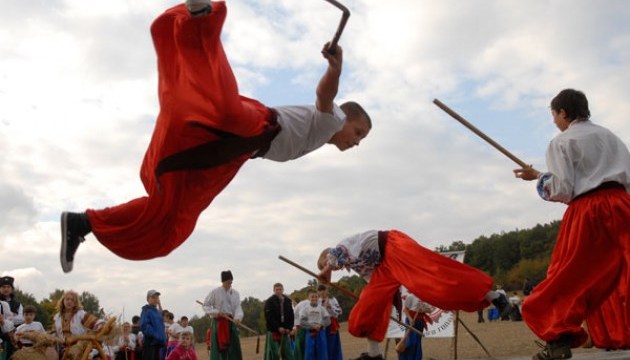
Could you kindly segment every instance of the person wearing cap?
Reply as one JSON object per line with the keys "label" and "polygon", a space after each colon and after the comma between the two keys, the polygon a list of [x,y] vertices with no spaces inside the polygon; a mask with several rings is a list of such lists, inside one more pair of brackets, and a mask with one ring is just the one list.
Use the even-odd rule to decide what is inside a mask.
{"label": "person wearing cap", "polygon": [[[15,327],[20,325],[24,322],[23,313],[23,305],[15,298],[14,291],[14,278],[10,276],[4,276],[0,278],[0,300],[8,303],[10,310],[10,314],[4,314],[5,318],[10,318]],[[11,338],[13,333],[2,334],[2,338],[4,341],[4,346],[6,357],[8,360],[15,350],[14,342]]]}
{"label": "person wearing cap", "polygon": [[243,318],[243,311],[241,305],[239,293],[232,288],[233,276],[230,270],[221,272],[221,278],[222,286],[216,288],[210,292],[204,301],[203,309],[212,319],[211,325],[212,329],[210,360],[237,360],[242,359],[242,355],[238,330],[237,326]]}
{"label": "person wearing cap", "polygon": [[155,290],[149,290],[147,293],[147,304],[142,307],[140,318],[140,329],[143,335],[143,343],[142,360],[160,360],[162,357],[161,353],[166,344],[166,333],[162,315],[161,312],[160,293]]}

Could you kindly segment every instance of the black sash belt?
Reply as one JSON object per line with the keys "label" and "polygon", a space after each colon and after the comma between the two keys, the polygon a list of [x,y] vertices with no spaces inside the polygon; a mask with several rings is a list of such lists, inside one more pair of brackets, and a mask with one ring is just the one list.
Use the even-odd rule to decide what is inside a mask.
{"label": "black sash belt", "polygon": [[181,170],[200,170],[212,168],[226,163],[240,156],[259,150],[256,156],[261,156],[268,151],[272,141],[279,132],[281,128],[277,121],[277,113],[274,109],[270,109],[270,115],[267,126],[261,134],[251,137],[240,137],[233,134],[214,129],[197,124],[195,124],[219,136],[220,138],[179,152],[166,157],[160,160],[155,170],[156,179],[164,173]]}
{"label": "black sash belt", "polygon": [[608,189],[618,189],[625,190],[625,186],[620,183],[615,181],[609,181],[601,184],[597,187],[590,190],[577,196],[572,200],[574,200],[601,190]]}

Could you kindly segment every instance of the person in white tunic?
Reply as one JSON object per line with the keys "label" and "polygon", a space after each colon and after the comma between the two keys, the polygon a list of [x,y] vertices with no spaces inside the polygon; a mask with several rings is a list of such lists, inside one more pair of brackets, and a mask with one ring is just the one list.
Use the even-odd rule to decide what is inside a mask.
{"label": "person in white tunic", "polygon": [[210,292],[204,301],[203,309],[212,319],[212,332],[210,360],[223,359],[237,360],[242,358],[239,335],[237,325],[243,320],[243,311],[241,305],[239,292],[232,288],[233,277],[232,272],[228,270],[221,273],[222,286],[216,288]]}

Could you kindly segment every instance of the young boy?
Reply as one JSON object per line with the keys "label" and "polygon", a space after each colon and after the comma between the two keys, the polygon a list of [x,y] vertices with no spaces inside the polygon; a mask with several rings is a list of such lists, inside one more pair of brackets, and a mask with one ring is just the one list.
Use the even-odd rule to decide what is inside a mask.
{"label": "young boy", "polygon": [[306,333],[305,340],[305,349],[304,360],[328,360],[327,342],[325,328],[330,325],[330,316],[327,310],[319,304],[317,291],[310,289],[308,291],[309,306],[302,308],[299,315],[301,328],[305,329]]}
{"label": "young boy", "polygon": [[140,330],[143,335],[143,345],[142,360],[161,360],[162,358],[161,353],[166,344],[166,332],[163,319],[161,312],[160,293],[155,290],[149,290],[147,293],[147,304],[142,307],[140,323]]}
{"label": "young boy", "polygon": [[23,334],[33,332],[45,333],[45,330],[43,326],[40,322],[34,320],[36,316],[36,308],[32,305],[25,305],[23,312],[24,323],[18,326],[15,333],[15,339],[19,342],[21,347],[29,347],[33,345],[32,341],[23,337]]}
{"label": "young boy", "polygon": [[349,316],[348,329],[351,334],[357,337],[366,337],[368,341],[368,351],[360,355],[356,360],[383,359],[378,345],[384,338],[388,327],[392,301],[402,284],[411,292],[421,297],[425,301],[443,310],[462,310],[472,312],[486,307],[491,301],[500,307],[505,306],[504,302],[498,303],[499,294],[491,290],[493,281],[489,276],[479,270],[463,264],[420,246],[417,242],[398,230],[382,231],[371,230],[343,240],[335,247],[323,249],[317,264],[320,271],[319,277],[330,283],[331,271],[345,269],[354,270],[368,281]]}
{"label": "young boy", "polygon": [[172,352],[167,356],[166,360],[197,360],[197,357],[193,341],[193,335],[190,331],[186,330],[180,334],[179,342]]}
{"label": "young boy", "polygon": [[342,309],[339,303],[335,297],[330,296],[326,285],[321,283],[318,287],[318,293],[320,304],[328,311],[330,318],[330,325],[325,328],[326,338],[327,336],[328,360],[343,360],[343,355],[340,335],[339,332],[339,323],[338,318],[342,313]]}
{"label": "young boy", "polygon": [[89,209],[84,213],[62,213],[61,220],[62,237],[60,257],[63,272],[72,271],[75,252],[87,233],[93,232],[100,243],[120,257],[132,260],[142,260],[166,256],[190,236],[200,214],[229,183],[244,163],[253,156],[283,162],[301,157],[329,143],[344,151],[359,144],[371,129],[371,120],[363,108],[353,101],[337,106],[335,102],[342,68],[342,48],[337,46],[335,54],[330,54],[325,46],[321,53],[329,64],[317,87],[315,104],[307,106],[288,106],[271,109],[257,101],[239,95],[237,83],[224,52],[220,38],[227,11],[224,1],[202,0],[188,5],[206,5],[201,12],[192,14],[183,3],[168,10],[154,21],[151,30],[158,59],[160,112],[149,147],[145,155],[141,170],[141,179],[148,194],[124,204],[99,210]]}
{"label": "young boy", "polygon": [[[628,299],[628,285],[630,278],[630,173],[630,153],[625,143],[610,131],[591,122],[587,98],[581,91],[566,88],[551,100],[551,112],[554,122],[561,133],[551,140],[546,155],[548,171],[543,173],[531,167],[514,170],[515,176],[524,180],[537,180],[537,191],[544,200],[567,203],[568,207],[563,217],[546,278],[532,292],[524,301],[522,311],[524,320],[536,335],[547,342],[546,347],[533,358],[540,360],[565,359],[571,357],[571,348],[579,346],[587,339],[587,335],[581,326],[582,322],[598,314],[602,305],[614,293],[620,296],[615,299]],[[627,336],[630,331],[630,301],[620,301],[618,313],[599,314],[622,320],[614,322],[620,327],[616,331]],[[589,325],[589,331],[597,331],[598,327]],[[595,344],[606,348],[610,344]]]}

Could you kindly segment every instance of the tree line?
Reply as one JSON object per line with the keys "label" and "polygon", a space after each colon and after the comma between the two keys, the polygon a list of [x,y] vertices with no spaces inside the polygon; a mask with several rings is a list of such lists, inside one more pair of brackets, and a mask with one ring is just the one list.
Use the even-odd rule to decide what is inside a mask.
{"label": "tree line", "polygon": [[[546,272],[559,229],[560,220],[542,225],[538,224],[532,228],[477,237],[469,245],[461,241],[454,241],[448,246],[439,246],[435,250],[439,252],[452,251],[465,251],[465,263],[485,272],[494,278],[496,284],[501,284],[506,291],[521,290],[524,279],[529,278],[536,284],[545,278]],[[51,328],[58,301],[63,294],[63,290],[57,289],[46,298],[39,302],[30,294],[15,289],[16,298],[24,305],[34,305],[37,309],[37,318],[47,329]],[[244,314],[243,324],[263,335],[266,331],[264,316],[264,301],[251,296],[244,298],[241,302]],[[79,295],[85,310],[100,317],[104,317],[105,313],[96,296],[84,291]],[[358,296],[367,282],[357,275],[341,277],[338,285]],[[330,295],[338,299],[343,311],[339,321],[346,321],[356,299],[329,287]],[[200,317],[196,315],[189,320],[195,331],[196,342],[205,342],[205,334],[210,325],[210,318],[206,316]],[[304,287],[287,295],[298,301],[306,299],[308,289],[317,287],[317,279],[309,279]],[[242,336],[251,336],[243,329]]]}

